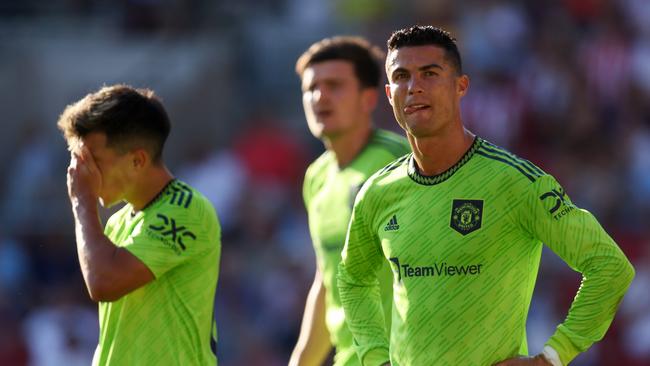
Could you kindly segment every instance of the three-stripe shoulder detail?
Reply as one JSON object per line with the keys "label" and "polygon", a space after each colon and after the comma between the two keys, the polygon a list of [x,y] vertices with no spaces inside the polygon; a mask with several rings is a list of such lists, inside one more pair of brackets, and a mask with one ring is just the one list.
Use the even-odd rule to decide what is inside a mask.
{"label": "three-stripe shoulder detail", "polygon": [[193,198],[193,194],[192,189],[188,186],[180,182],[176,181],[169,188],[166,193],[167,195],[171,196],[169,203],[173,205],[182,206],[180,207],[188,208]]}
{"label": "three-stripe shoulder detail", "polygon": [[542,170],[527,160],[520,158],[513,154],[497,146],[486,141],[485,141],[476,153],[487,158],[501,162],[514,168],[532,182],[535,182],[537,179],[545,174]]}

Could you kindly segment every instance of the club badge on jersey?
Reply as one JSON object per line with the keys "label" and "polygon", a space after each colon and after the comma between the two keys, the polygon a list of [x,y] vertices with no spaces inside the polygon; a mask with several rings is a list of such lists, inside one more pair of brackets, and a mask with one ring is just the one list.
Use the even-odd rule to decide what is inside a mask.
{"label": "club badge on jersey", "polygon": [[451,213],[450,227],[464,236],[481,228],[483,207],[483,200],[472,200],[454,199],[453,201]]}

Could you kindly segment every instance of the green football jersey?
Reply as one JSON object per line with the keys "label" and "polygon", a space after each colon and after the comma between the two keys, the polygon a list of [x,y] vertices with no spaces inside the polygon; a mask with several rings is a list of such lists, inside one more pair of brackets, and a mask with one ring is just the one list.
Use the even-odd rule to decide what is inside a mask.
{"label": "green football jersey", "polygon": [[[336,348],[335,365],[358,365],[359,361],[352,346],[352,337],[345,323],[344,314],[340,301],[336,278],[337,269],[339,264],[355,196],[364,182],[375,172],[397,158],[409,152],[409,145],[404,138],[394,133],[382,130],[374,130],[368,143],[356,158],[346,167],[340,168],[333,153],[328,151],[323,154],[308,168],[305,176],[303,193],[309,221],[309,226],[317,261],[317,265],[321,273],[326,293],[326,324],[330,334],[332,343]],[[379,275],[386,312],[385,322],[390,323],[392,273],[390,267],[386,265]]]}
{"label": "green football jersey", "polygon": [[[634,274],[634,270],[620,249],[589,212],[576,207],[556,180],[532,164],[477,137],[471,147],[458,163],[440,175],[428,177],[420,175],[411,153],[371,176],[357,196],[338,278],[342,303],[363,364],[376,366],[390,359],[392,365],[489,365],[514,356],[527,354],[526,321],[544,242],[572,268],[583,274],[582,284],[565,319],[547,343],[556,350],[564,364],[603,337]],[[394,307],[390,340],[385,339],[377,288],[374,284],[375,273],[387,261],[393,269]]]}
{"label": "green football jersey", "polygon": [[197,191],[178,180],[173,180],[153,203],[132,217],[132,207],[129,203],[110,218],[104,232],[113,243],[126,249],[144,263],[155,276],[154,280],[113,302],[99,302],[100,337],[92,365],[216,365],[216,330],[213,312],[221,249],[220,226],[214,209],[208,200]]}

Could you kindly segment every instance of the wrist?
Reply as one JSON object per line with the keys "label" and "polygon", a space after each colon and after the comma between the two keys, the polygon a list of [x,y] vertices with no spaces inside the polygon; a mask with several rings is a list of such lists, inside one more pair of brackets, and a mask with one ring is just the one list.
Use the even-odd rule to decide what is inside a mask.
{"label": "wrist", "polygon": [[79,195],[81,196],[76,196],[71,199],[73,213],[77,216],[82,213],[86,212],[93,211],[97,212],[97,198],[90,195]]}
{"label": "wrist", "polygon": [[556,366],[563,366],[561,361],[559,355],[555,349],[547,345],[548,346],[544,346],[542,353],[540,355],[549,365]]}

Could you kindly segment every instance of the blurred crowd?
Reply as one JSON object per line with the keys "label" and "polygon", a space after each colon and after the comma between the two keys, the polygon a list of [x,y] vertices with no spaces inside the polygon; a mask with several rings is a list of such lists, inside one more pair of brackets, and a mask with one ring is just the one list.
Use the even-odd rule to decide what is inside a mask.
{"label": "blurred crowd", "polygon": [[[200,1],[126,0],[117,5],[98,0],[55,0],[44,6],[36,1],[0,2],[0,52],[1,111],[5,119],[0,160],[3,177],[0,183],[0,365],[88,365],[97,340],[98,326],[96,307],[88,298],[78,266],[71,215],[66,193],[65,172],[69,156],[53,125],[66,104],[105,84],[120,81],[161,91],[173,121],[172,138],[166,157],[177,177],[196,187],[214,203],[223,227],[223,248],[216,302],[220,366],[285,365],[298,334],[306,294],[316,267],[301,196],[302,175],[309,164],[323,149],[309,134],[302,115],[299,80],[292,72],[295,59],[309,44],[325,36],[350,33],[363,35],[382,46],[392,30],[415,23],[439,25],[456,35],[472,86],[462,105],[464,121],[475,133],[532,161],[558,179],[576,205],[592,211],[636,267],[636,277],[605,339],[577,358],[573,365],[650,365],[650,95],[650,4],[645,0],[467,0],[335,0]],[[57,31],[86,45],[114,28],[119,30],[110,54],[131,47],[130,39],[162,38],[160,51],[151,50],[146,72],[133,67],[118,77],[72,68],[57,79],[38,69],[37,52],[30,49],[30,32],[40,34],[39,53],[57,39]],[[566,314],[581,278],[552,253],[545,249],[528,322],[529,350],[536,353]],[[398,131],[386,102],[375,117],[378,126]],[[161,57],[182,61],[186,58],[197,61],[180,70],[171,70]],[[70,28],[76,25],[94,24],[93,36]],[[33,103],[25,95],[48,100],[50,95],[62,104]],[[65,75],[76,81],[84,73],[86,82],[70,88]],[[81,52],[65,48],[48,51],[50,55]],[[217,60],[208,48],[219,50]]]}

